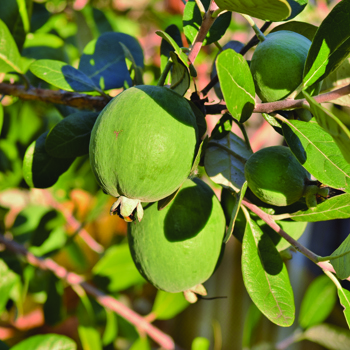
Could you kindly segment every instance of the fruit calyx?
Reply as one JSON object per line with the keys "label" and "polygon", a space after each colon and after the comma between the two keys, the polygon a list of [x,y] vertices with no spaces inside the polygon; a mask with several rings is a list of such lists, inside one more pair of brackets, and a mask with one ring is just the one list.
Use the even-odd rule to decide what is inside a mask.
{"label": "fruit calyx", "polygon": [[136,210],[138,222],[139,221],[141,221],[143,217],[143,210],[140,199],[132,199],[122,196],[120,196],[113,204],[111,207],[110,211],[110,215],[113,215],[117,214],[126,221],[130,222],[135,220],[135,212]]}

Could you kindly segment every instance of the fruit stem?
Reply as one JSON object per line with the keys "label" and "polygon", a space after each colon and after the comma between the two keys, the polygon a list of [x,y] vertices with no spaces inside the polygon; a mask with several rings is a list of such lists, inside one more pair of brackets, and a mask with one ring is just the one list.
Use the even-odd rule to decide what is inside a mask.
{"label": "fruit stem", "polygon": [[157,83],[157,86],[164,86],[165,81],[168,74],[173,64],[173,63],[169,57],[169,59],[165,67]]}
{"label": "fruit stem", "polygon": [[243,14],[242,15],[248,22],[254,31],[256,35],[260,42],[263,42],[266,38],[264,34],[262,32],[257,26],[254,21],[249,15]]}

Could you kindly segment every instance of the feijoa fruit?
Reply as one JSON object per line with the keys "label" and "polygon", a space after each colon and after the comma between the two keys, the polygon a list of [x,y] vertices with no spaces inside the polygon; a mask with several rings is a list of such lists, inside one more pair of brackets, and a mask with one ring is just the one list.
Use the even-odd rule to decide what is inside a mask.
{"label": "feijoa fruit", "polygon": [[300,34],[291,31],[281,30],[267,35],[264,41],[260,42],[257,46],[252,57],[250,68],[254,81],[257,95],[264,102],[273,102],[285,98],[295,90],[302,82],[304,66],[311,43],[309,39]]}
{"label": "feijoa fruit", "polygon": [[89,152],[91,166],[96,178],[104,192],[118,198],[111,209],[111,213],[119,212],[122,217],[130,218],[136,207],[139,221],[142,217],[142,209],[141,202],[154,202],[166,197],[179,188],[189,175],[196,154],[197,140],[197,132],[196,118],[187,100],[175,92],[165,87],[143,85],[129,88],[110,101],[100,114],[93,128],[90,141]]}
{"label": "feijoa fruit", "polygon": [[158,211],[157,203],[148,204],[144,209],[144,216],[141,222],[136,221],[128,225],[128,238],[131,254],[136,266],[145,279],[159,289],[173,293],[191,290],[208,279],[214,271],[222,249],[225,230],[225,217],[219,201],[211,188],[205,183],[198,179],[192,180],[188,179],[184,183],[174,200],[162,210]]}

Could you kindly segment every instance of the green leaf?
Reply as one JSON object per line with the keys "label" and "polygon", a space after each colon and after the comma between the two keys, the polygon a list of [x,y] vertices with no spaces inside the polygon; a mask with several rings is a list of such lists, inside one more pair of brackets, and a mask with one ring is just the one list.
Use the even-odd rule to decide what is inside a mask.
{"label": "green leaf", "polygon": [[244,170],[245,163],[252,154],[252,152],[243,140],[233,133],[231,131],[227,136],[219,140],[211,140],[208,144],[205,154],[204,164],[207,175],[216,183],[232,189],[237,193],[240,189],[245,181]]}
{"label": "green leaf", "polygon": [[38,335],[32,336],[20,342],[11,348],[11,350],[29,350],[27,349],[34,350],[55,350],[59,349],[64,350],[76,350],[77,348],[76,343],[71,339],[66,336],[62,335],[54,334],[46,334],[44,335]]}
{"label": "green leaf", "polygon": [[349,254],[346,254],[343,256],[335,259],[331,259],[330,262],[334,268],[335,271],[339,279],[345,279],[349,277],[350,275],[350,236],[349,234],[347,237],[341,244],[331,255],[332,257],[343,254],[347,252],[349,252]]}
{"label": "green leaf", "polygon": [[318,28],[318,27],[309,23],[296,21],[289,21],[291,22],[284,23],[273,28],[270,32],[270,33],[281,30],[285,30],[292,31],[299,34],[303,35],[311,41],[312,41],[315,35]]}
{"label": "green leaf", "polygon": [[287,0],[289,4],[291,7],[291,15],[284,21],[288,21],[294,18],[295,17],[304,10],[305,6],[308,4],[308,0]]}
{"label": "green leaf", "polygon": [[60,159],[49,156],[45,149],[45,140],[48,132],[45,132],[35,141],[28,147],[24,156],[23,165],[23,176],[26,182],[30,187],[43,188],[47,188],[53,186],[57,181],[61,174],[67,171],[75,158]]}
{"label": "green leaf", "polygon": [[329,278],[325,275],[321,275],[313,280],[313,281],[309,286],[304,295],[301,305],[299,317],[298,321],[301,327],[306,329],[322,322],[328,317],[332,310],[335,304],[336,300],[336,287]]}
{"label": "green leaf", "polygon": [[9,72],[14,71],[18,73],[23,73],[23,69],[22,64],[21,57],[16,44],[10,32],[4,22],[0,19],[0,39],[1,37],[0,44],[0,73],[5,73]]}
{"label": "green leaf", "polygon": [[112,292],[123,290],[137,284],[143,284],[145,281],[136,268],[133,261],[127,244],[123,244],[121,245],[113,246],[108,249],[103,257],[97,262],[92,271],[94,275],[94,280],[96,280],[99,285],[105,286]]}
{"label": "green leaf", "polygon": [[[202,23],[202,16],[196,3],[194,0],[189,0],[186,4],[183,14],[183,30],[186,37],[189,43],[193,43],[194,40],[198,33],[200,27]],[[217,41],[221,39],[221,38],[225,33],[230,24],[232,15],[229,13],[224,13],[217,17],[215,21],[211,27],[203,42],[203,45],[208,45]],[[210,0],[201,0],[201,1],[207,11],[209,6]]]}
{"label": "green leaf", "polygon": [[268,21],[280,21],[287,18],[291,15],[291,8],[287,0],[270,0],[267,2],[264,0],[254,0],[250,1],[232,0],[215,0],[216,4],[222,9],[245,14],[254,17]]}
{"label": "green leaf", "polygon": [[328,349],[337,350],[346,350],[350,349],[350,331],[346,329],[336,326],[328,324],[321,324],[310,328],[305,331],[302,335],[301,339],[309,340],[318,344]]}
{"label": "green leaf", "polygon": [[[321,92],[323,93],[339,88],[343,87],[350,84],[350,56],[342,62],[340,66],[325,78],[322,82]],[[333,103],[344,106],[350,106],[350,95],[346,95],[340,97],[335,100],[331,101]],[[347,113],[347,119],[349,118]]]}
{"label": "green leaf", "polygon": [[10,348],[6,343],[0,340],[0,350],[9,350]]}
{"label": "green leaf", "polygon": [[67,158],[78,157],[89,153],[89,146],[91,131],[99,114],[95,112],[78,112],[68,116],[54,126],[48,134],[45,143],[45,150],[50,156],[60,158]]}
{"label": "green leaf", "polygon": [[209,350],[210,345],[210,341],[206,338],[202,337],[196,337],[193,341],[191,346],[191,350]]}
{"label": "green leaf", "polygon": [[43,60],[38,60],[32,63],[29,68],[32,73],[36,76],[52,85],[64,90],[69,91],[85,92],[94,91],[98,88],[90,78],[83,72],[71,66],[64,62],[54,60],[42,59]]}
{"label": "green leaf", "polygon": [[186,67],[189,67],[188,57],[187,56],[182,50],[177,43],[172,37],[172,36],[167,33],[163,31],[156,31],[156,34],[169,43],[174,50],[174,51],[182,62]]}
{"label": "green leaf", "polygon": [[231,49],[227,49],[219,54],[217,58],[216,65],[217,72],[222,92],[228,109],[233,117],[243,124],[252,114],[255,104],[255,91],[254,82],[247,62],[242,56]]}
{"label": "green leaf", "polygon": [[342,305],[345,318],[349,328],[350,328],[350,292],[347,290],[343,288],[338,288],[338,294],[340,301],[341,305]]}
{"label": "green leaf", "polygon": [[[174,48],[168,41],[163,38],[162,38],[160,47],[161,61],[161,71],[162,73],[164,69],[170,56],[170,52],[174,52]],[[176,25],[175,24],[171,24],[165,29],[165,33],[167,33],[175,42],[178,46],[179,47],[183,47],[183,44],[180,31]]]}
{"label": "green leaf", "polygon": [[182,62],[178,60],[177,56],[174,52],[170,52],[170,54],[173,64],[171,72],[171,84],[170,89],[171,89],[179,94],[183,96],[187,91],[190,85],[190,75],[188,69]]}
{"label": "green leaf", "polygon": [[273,219],[290,218],[295,221],[301,221],[314,222],[330,220],[339,219],[345,219],[350,217],[350,194],[345,193],[345,194],[338,195],[327,199],[327,200],[319,204],[318,204],[316,208],[303,211],[299,211],[291,214],[287,214],[277,215]]}
{"label": "green leaf", "polygon": [[48,280],[47,293],[47,298],[44,304],[43,309],[44,313],[45,323],[52,326],[63,320],[62,319],[63,314],[62,310],[63,300],[62,302],[63,290],[64,289],[62,280],[61,280],[51,273]]}
{"label": "green leaf", "polygon": [[0,104],[0,135],[2,130],[4,119],[4,113],[2,104]]}
{"label": "green leaf", "polygon": [[319,104],[309,95],[305,92],[303,92],[306,99],[309,102],[312,113],[315,118],[320,126],[331,135],[347,162],[350,163],[350,132],[348,128],[332,113],[328,110]]}
{"label": "green leaf", "polygon": [[247,210],[246,213],[247,224],[243,239],[242,248],[242,273],[245,286],[252,300],[263,314],[272,322],[280,326],[286,327],[292,325],[295,315],[294,297],[288,274],[286,267],[269,236],[263,233],[259,227],[249,216]]}
{"label": "green leaf", "polygon": [[19,280],[19,276],[12,271],[8,267],[2,259],[0,259],[0,314],[2,313],[10,296],[11,292],[13,288]]}
{"label": "green leaf", "polygon": [[171,293],[165,292],[161,290],[158,290],[154,304],[152,309],[152,313],[156,316],[156,319],[167,320],[165,319],[170,319],[174,317],[186,308],[189,304],[184,297],[183,293]]}
{"label": "green leaf", "polygon": [[342,1],[337,4],[323,21],[319,27],[313,39],[306,62],[305,62],[303,83],[304,87],[308,87],[320,81],[337,68],[350,53],[350,28],[348,25],[350,9],[350,1]]}
{"label": "green leaf", "polygon": [[26,38],[26,34],[29,32],[30,26],[28,12],[28,7],[30,6],[30,2],[25,0],[8,0],[4,1],[0,1],[0,19],[5,23],[9,30],[11,32],[19,50],[21,50],[24,42]]}
{"label": "green leaf", "polygon": [[313,120],[306,122],[295,120],[284,120],[282,125],[283,133],[288,144],[294,154],[298,160],[305,168],[308,172],[325,185],[345,191],[350,191],[350,166],[340,154],[339,149],[330,135]]}

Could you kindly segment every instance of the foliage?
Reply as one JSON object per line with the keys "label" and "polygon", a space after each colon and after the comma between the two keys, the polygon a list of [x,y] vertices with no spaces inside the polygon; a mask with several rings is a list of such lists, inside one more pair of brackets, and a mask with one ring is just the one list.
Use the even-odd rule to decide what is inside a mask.
{"label": "foliage", "polygon": [[[350,293],[342,280],[350,280],[350,244],[347,236],[329,256],[319,256],[303,245],[303,233],[308,224],[350,218],[350,69],[350,0],[321,2],[323,7],[304,0],[243,1],[231,0],[146,1],[9,0],[0,2],[0,95],[0,349],[126,349],[181,348],[197,350],[225,347],[252,349],[283,349],[310,341],[330,349],[348,349],[350,345]],[[175,98],[162,105],[172,115],[179,113],[177,99],[190,110],[197,137],[186,174],[206,181],[219,197],[226,217],[226,233],[221,232],[223,246],[213,276],[203,285],[197,285],[191,291],[195,298],[191,300],[186,293],[169,293],[155,288],[141,276],[130,254],[126,225],[135,225],[109,213],[115,199],[102,192],[89,162],[89,148],[92,130],[101,111],[114,97],[137,85],[165,86]],[[246,162],[257,149],[256,138],[263,128],[254,133],[255,123],[263,123],[279,141],[290,148],[300,166],[309,173],[314,191],[312,206],[304,196],[288,206],[273,206],[258,199],[247,185],[244,171]],[[312,42],[295,89],[284,100],[262,103],[256,96],[257,86],[250,68],[250,60],[259,41],[265,42],[265,35],[282,30],[302,34]],[[303,270],[291,260],[293,252],[306,257],[324,273],[312,281],[302,278],[293,282],[292,269]],[[156,142],[154,135],[162,135],[162,124],[158,122],[152,126],[152,135],[143,138],[124,160],[132,170],[139,154],[147,158],[147,143]],[[183,209],[184,222],[206,220],[200,209],[190,205]],[[152,206],[153,211],[162,210],[174,200],[180,191],[177,183],[175,191]],[[152,116],[140,107],[126,105],[125,115],[139,113],[146,126]],[[207,317],[209,308],[226,316],[227,327]],[[234,290],[224,296],[221,291],[225,284],[234,283]],[[177,272],[179,278],[191,266],[191,256],[187,256],[189,263]],[[283,78],[277,65],[266,73]],[[185,146],[176,159],[179,163],[188,156]],[[292,47],[284,48],[282,55],[287,64]],[[173,139],[186,146],[176,130],[171,130]],[[133,137],[137,140],[141,125],[135,124]],[[137,170],[140,183],[147,163]],[[117,158],[106,152],[105,163]],[[237,343],[228,342],[227,329]],[[260,335],[267,326],[275,331]],[[232,315],[228,310],[231,304],[237,307]],[[132,222],[135,213],[125,218]],[[134,179],[133,174],[126,174],[127,179]],[[280,327],[290,327],[281,334]],[[267,136],[263,146],[270,144]]]}

